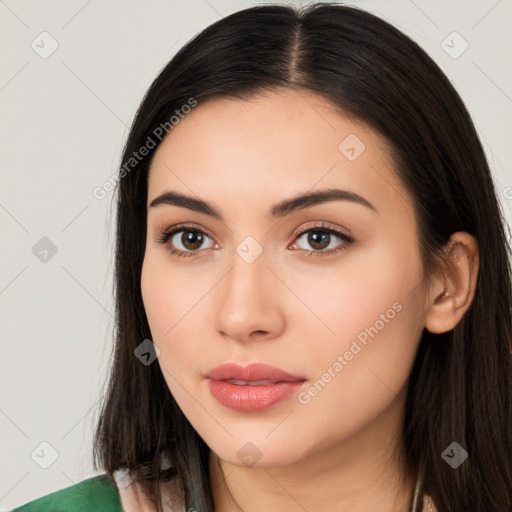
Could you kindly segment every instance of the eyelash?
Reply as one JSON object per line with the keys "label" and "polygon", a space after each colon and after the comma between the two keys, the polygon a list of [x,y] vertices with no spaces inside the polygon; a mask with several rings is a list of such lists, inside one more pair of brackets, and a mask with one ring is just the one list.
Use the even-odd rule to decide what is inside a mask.
{"label": "eyelash", "polygon": [[[327,233],[335,236],[341,239],[344,243],[336,249],[331,249],[327,251],[323,250],[316,250],[297,249],[306,252],[308,257],[325,256],[331,255],[342,251],[349,247],[354,241],[354,239],[325,223],[322,222],[317,225],[311,226],[295,234],[294,235],[294,241],[306,233],[313,232]],[[160,236],[155,242],[165,245],[173,235],[182,231],[198,233],[205,235],[210,238],[208,234],[192,225],[177,225],[163,231]],[[200,250],[192,251],[184,251],[170,247],[168,249],[171,255],[178,257],[195,257]]]}

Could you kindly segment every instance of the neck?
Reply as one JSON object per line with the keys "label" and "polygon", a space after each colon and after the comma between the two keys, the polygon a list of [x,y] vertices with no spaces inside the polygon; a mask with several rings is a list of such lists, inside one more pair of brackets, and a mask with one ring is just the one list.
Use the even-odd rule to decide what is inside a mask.
{"label": "neck", "polygon": [[289,511],[312,512],[330,510],[337,512],[409,512],[416,482],[415,476],[406,474],[402,461],[400,444],[405,396],[401,395],[366,428],[349,438],[335,444],[327,444],[316,452],[285,466],[269,467],[246,467],[230,463],[218,457],[214,452],[210,452],[210,477],[216,512],[257,512],[264,510],[268,512]]}

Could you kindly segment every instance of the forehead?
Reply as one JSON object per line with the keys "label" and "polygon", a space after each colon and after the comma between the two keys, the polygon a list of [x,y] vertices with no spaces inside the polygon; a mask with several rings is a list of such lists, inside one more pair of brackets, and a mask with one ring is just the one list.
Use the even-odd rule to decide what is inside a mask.
{"label": "forehead", "polygon": [[316,188],[341,187],[365,196],[374,204],[405,202],[409,201],[395,174],[389,145],[385,139],[363,122],[343,114],[337,107],[324,98],[311,92],[284,89],[257,95],[247,100],[224,98],[210,100],[196,106],[175,125],[160,145],[153,158],[149,176],[148,200],[169,189],[208,198],[221,203],[228,195],[230,203],[239,200],[241,204],[254,199],[268,199],[268,203]]}

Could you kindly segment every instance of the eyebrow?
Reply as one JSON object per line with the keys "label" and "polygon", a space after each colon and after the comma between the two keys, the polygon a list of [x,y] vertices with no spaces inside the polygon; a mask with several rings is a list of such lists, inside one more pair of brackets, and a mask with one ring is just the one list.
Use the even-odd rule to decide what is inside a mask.
{"label": "eyebrow", "polygon": [[[269,211],[265,216],[274,219],[283,217],[293,212],[305,209],[328,202],[335,201],[346,201],[364,206],[378,213],[376,208],[367,200],[356,193],[335,188],[314,192],[308,192],[283,201],[272,206]],[[207,215],[224,222],[224,219],[220,211],[211,204],[203,200],[182,194],[175,191],[166,191],[151,201],[148,208],[153,208],[164,205],[172,205],[185,208]]]}

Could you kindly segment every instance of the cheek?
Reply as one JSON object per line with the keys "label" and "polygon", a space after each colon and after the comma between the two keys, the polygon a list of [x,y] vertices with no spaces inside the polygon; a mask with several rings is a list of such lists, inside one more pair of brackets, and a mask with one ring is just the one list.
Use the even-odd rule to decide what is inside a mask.
{"label": "cheek", "polygon": [[185,267],[178,268],[170,262],[171,256],[167,255],[165,250],[150,248],[146,253],[141,274],[141,291],[145,310],[152,333],[155,339],[163,341],[163,337],[171,339],[175,328],[181,319],[186,320],[187,313],[200,299],[200,284],[196,275],[192,275]]}
{"label": "cheek", "polygon": [[[144,260],[141,276],[141,290],[145,311],[150,328],[153,342],[160,350],[158,361],[162,367],[177,375],[185,372],[185,370],[197,366],[197,355],[202,354],[213,334],[204,332],[204,320],[207,314],[205,310],[207,292],[212,288],[214,282],[210,282],[204,272],[195,267],[178,266],[170,261],[164,251],[148,250]],[[168,373],[164,375],[168,381]]]}
{"label": "cheek", "polygon": [[157,360],[168,388],[179,404],[187,403],[187,393],[183,393],[184,385],[188,387],[186,382],[186,369],[193,369],[194,351],[197,355],[198,348],[193,345],[197,337],[192,335],[180,340],[182,329],[186,328],[188,317],[186,312],[192,308],[189,304],[190,288],[184,289],[181,279],[176,279],[176,270],[172,271],[159,256],[155,257],[148,252],[143,265],[141,277],[141,289],[146,315],[150,328],[152,341],[159,348],[160,352]]}
{"label": "cheek", "polygon": [[294,292],[309,308],[312,314],[303,313],[301,323],[308,324],[310,332],[317,331],[317,338],[325,340],[324,344],[314,344],[315,354],[319,351],[326,353],[332,352],[333,346],[337,349],[349,348],[350,342],[359,336],[362,341],[370,335],[366,330],[376,326],[379,333],[389,332],[405,325],[412,327],[419,319],[419,315],[410,316],[417,310],[421,279],[421,271],[419,259],[408,240],[402,240],[402,246],[395,240],[386,240],[384,236],[366,244],[364,248],[347,252],[339,265],[319,270],[314,268],[287,276],[288,281],[294,283]]}
{"label": "cheek", "polygon": [[313,281],[309,274],[294,278],[294,290],[316,315],[303,315],[301,322],[304,328],[303,359],[310,362],[310,376],[328,381],[329,375],[324,376],[329,370],[337,375],[332,388],[342,387],[346,390],[353,390],[353,396],[357,396],[364,389],[368,389],[379,380],[372,371],[381,376],[397,392],[403,384],[411,367],[423,327],[422,320],[422,304],[421,269],[419,259],[409,243],[401,245],[396,241],[385,243],[377,241],[372,247],[348,255],[338,269],[324,274],[317,272]]}
{"label": "cheek", "polygon": [[173,305],[173,299],[176,295],[171,287],[171,277],[161,265],[157,258],[153,257],[151,253],[146,253],[142,269],[141,278],[141,291],[146,314],[154,341],[162,336],[162,334],[171,328],[173,319],[171,316],[174,310]]}

